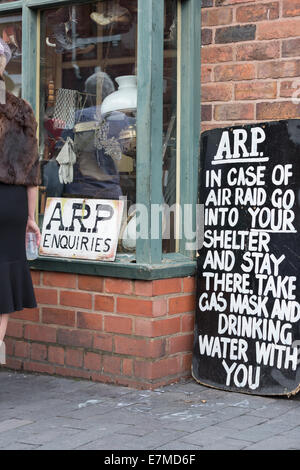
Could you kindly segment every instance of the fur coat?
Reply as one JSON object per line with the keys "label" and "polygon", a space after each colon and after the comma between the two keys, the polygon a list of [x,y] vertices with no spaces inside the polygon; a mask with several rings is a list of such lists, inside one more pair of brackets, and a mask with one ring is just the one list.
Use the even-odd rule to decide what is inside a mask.
{"label": "fur coat", "polygon": [[0,182],[17,185],[34,186],[41,184],[40,177],[40,168],[38,150],[38,144],[36,136],[37,123],[32,109],[28,102],[11,94],[10,92],[6,91],[6,104],[0,103]]}

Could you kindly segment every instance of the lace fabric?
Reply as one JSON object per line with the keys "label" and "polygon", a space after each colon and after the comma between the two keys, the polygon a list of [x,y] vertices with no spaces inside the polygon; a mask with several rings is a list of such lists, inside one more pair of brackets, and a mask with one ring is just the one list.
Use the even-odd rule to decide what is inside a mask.
{"label": "lace fabric", "polygon": [[56,101],[53,115],[54,123],[54,127],[59,128],[72,129],[75,124],[75,115],[78,98],[78,94],[77,90],[60,88],[57,90]]}

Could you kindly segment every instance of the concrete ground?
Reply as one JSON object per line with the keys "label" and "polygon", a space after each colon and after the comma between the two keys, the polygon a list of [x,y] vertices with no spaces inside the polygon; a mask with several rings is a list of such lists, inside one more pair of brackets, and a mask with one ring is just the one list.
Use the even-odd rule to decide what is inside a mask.
{"label": "concrete ground", "polygon": [[152,391],[139,391],[124,387],[49,376],[16,372],[3,369],[0,372],[0,449],[48,449],[57,450],[61,449],[150,450],[187,450],[192,451],[214,449],[269,449],[300,449],[300,394],[292,398],[268,398],[221,391],[204,387],[198,384],[192,379]]}

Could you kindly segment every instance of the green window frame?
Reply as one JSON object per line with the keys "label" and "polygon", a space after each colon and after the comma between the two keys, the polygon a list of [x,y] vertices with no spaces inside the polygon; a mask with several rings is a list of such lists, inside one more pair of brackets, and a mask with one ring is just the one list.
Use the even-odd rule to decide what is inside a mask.
{"label": "green window frame", "polygon": [[[145,204],[148,209],[148,233],[151,234],[151,203],[162,204],[161,182],[162,178],[162,160],[156,156],[162,155],[163,73],[163,18],[164,0],[139,0],[138,21],[138,74],[137,147],[137,202]],[[198,188],[200,120],[200,77],[201,55],[201,0],[173,0],[178,2],[179,29],[178,50],[179,67],[177,80],[179,84],[177,101],[179,121],[177,127],[177,153],[180,160],[178,180],[180,187],[179,202],[182,208],[186,204],[192,204],[193,209],[189,223],[192,227],[196,227],[196,208]],[[152,239],[149,235],[148,239],[137,238],[135,259],[119,254],[114,262],[75,260],[52,257],[41,257],[29,263],[33,269],[147,280],[193,275],[196,269],[195,251],[187,251],[184,235],[179,241],[177,253],[162,253],[162,238]],[[30,102],[36,112],[38,35],[38,11],[43,8],[87,2],[87,0],[18,0],[13,2],[0,4],[0,14],[12,11],[22,11],[22,97]]]}

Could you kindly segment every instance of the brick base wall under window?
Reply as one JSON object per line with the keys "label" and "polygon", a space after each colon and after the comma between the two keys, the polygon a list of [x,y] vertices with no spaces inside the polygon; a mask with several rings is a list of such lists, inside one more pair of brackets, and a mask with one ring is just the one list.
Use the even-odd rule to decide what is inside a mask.
{"label": "brick base wall under window", "polygon": [[149,281],[142,281],[108,278],[62,273],[31,271],[38,305],[37,309],[28,309],[11,314],[6,337],[7,367],[14,369],[90,379],[96,381],[107,382],[140,388],[150,389],[173,382],[190,375],[194,322],[195,300],[195,281],[194,277]]}

